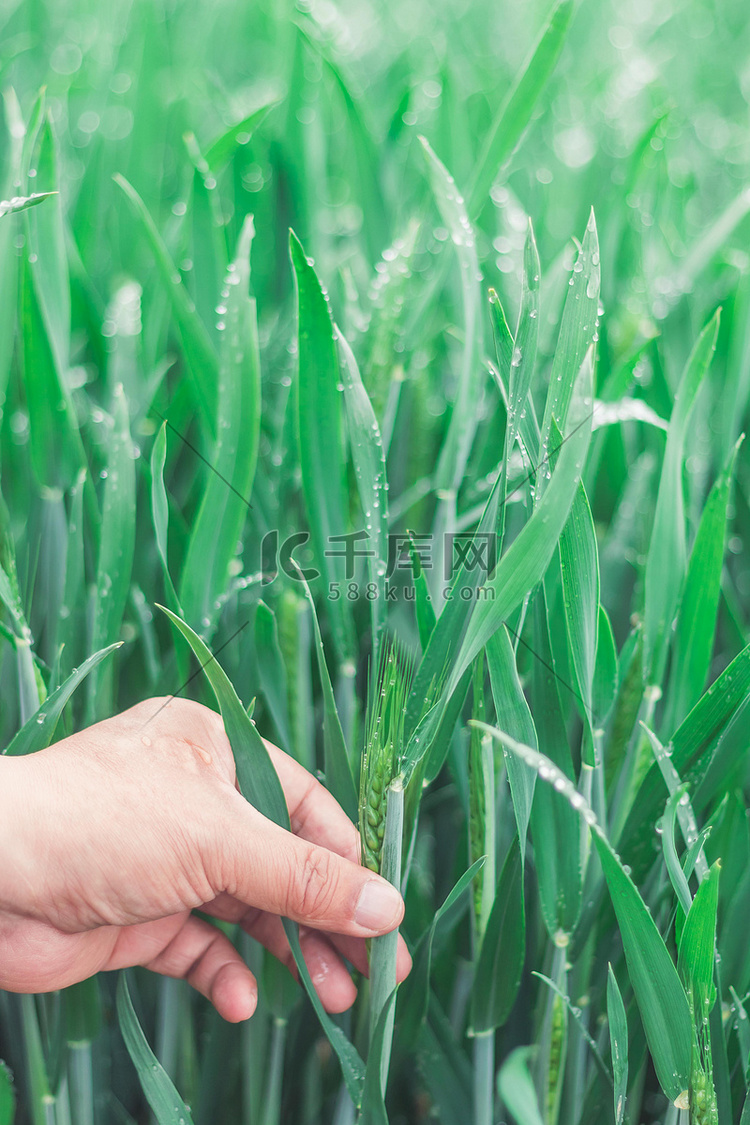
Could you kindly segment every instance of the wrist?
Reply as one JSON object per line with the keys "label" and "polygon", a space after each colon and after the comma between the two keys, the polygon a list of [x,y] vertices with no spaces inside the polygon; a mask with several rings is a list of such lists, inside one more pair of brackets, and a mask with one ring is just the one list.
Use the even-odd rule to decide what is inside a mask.
{"label": "wrist", "polygon": [[37,764],[32,757],[8,757],[0,755],[0,910],[24,913],[31,905],[35,883],[33,872],[40,828],[39,820],[34,811],[39,784]]}

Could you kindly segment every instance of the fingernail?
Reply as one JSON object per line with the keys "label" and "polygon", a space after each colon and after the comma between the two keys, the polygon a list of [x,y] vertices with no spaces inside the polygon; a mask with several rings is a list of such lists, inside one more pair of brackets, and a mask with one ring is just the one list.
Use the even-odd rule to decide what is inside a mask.
{"label": "fingernail", "polygon": [[402,900],[397,890],[385,881],[373,879],[367,882],[362,889],[355,911],[355,921],[364,928],[376,932],[390,931],[396,927],[402,912]]}

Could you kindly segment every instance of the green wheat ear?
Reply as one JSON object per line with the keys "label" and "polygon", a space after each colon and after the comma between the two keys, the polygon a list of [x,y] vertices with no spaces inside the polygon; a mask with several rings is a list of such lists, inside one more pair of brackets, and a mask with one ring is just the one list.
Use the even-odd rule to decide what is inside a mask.
{"label": "green wheat ear", "polygon": [[398,772],[400,754],[403,747],[404,716],[414,670],[412,661],[392,642],[382,647],[374,683],[369,693],[365,726],[365,743],[361,760],[359,806],[359,821],[362,851],[362,863],[375,873],[380,873],[381,859],[386,817],[388,787]]}

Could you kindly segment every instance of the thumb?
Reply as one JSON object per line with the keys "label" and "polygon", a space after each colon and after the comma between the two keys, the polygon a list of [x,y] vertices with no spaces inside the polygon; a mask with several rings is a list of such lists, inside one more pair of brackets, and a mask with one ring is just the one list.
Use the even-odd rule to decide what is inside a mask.
{"label": "thumb", "polygon": [[319,845],[303,840],[273,823],[238,796],[243,805],[230,833],[226,819],[222,825],[222,850],[225,857],[224,890],[248,905],[329,932],[364,937],[390,932],[398,926],[404,914],[403,900],[397,890],[384,879],[365,868]]}

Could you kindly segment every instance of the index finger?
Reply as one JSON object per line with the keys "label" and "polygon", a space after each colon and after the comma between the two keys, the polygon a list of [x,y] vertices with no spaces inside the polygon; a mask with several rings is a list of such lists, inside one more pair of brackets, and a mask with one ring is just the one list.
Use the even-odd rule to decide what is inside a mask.
{"label": "index finger", "polygon": [[263,739],[285,794],[293,833],[308,841],[318,844],[356,863],[360,863],[360,849],[359,832],[330,792],[298,762],[272,743]]}

